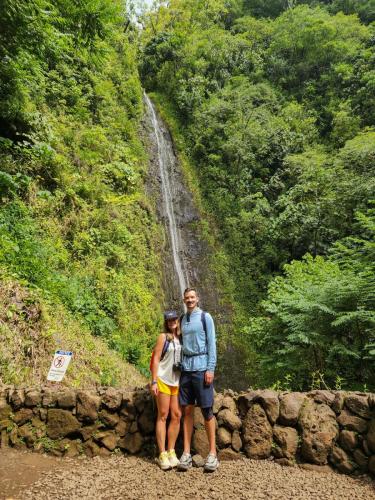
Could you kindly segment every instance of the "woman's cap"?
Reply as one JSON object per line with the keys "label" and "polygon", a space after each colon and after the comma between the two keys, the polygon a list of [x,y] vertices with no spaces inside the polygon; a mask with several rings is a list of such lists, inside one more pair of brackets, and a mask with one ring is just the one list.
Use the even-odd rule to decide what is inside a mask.
{"label": "woman's cap", "polygon": [[168,311],[165,311],[164,314],[164,318],[166,321],[174,319],[178,319],[178,313],[176,311],[172,310]]}

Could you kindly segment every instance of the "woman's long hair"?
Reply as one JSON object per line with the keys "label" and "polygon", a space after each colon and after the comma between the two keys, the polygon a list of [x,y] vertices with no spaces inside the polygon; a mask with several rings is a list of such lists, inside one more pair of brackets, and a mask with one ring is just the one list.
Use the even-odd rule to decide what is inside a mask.
{"label": "woman's long hair", "polygon": [[[164,320],[164,331],[167,333],[173,334],[172,330],[171,332],[168,326],[168,320]],[[179,318],[175,318],[177,319],[177,327],[176,332],[177,336],[179,336],[181,335],[180,322]]]}

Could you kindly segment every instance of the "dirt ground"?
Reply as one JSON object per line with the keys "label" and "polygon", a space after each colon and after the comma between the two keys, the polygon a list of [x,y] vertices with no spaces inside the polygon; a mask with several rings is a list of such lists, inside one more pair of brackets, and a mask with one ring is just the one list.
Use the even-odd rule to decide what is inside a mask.
{"label": "dirt ground", "polygon": [[218,471],[212,474],[205,474],[202,469],[193,469],[185,473],[173,471],[163,472],[150,460],[132,457],[114,456],[107,458],[60,459],[27,452],[19,452],[12,450],[0,451],[0,499],[34,500],[101,499],[105,500],[124,499],[192,499],[196,500],[207,499],[271,499],[346,500],[369,500],[375,497],[375,482],[367,477],[354,478],[331,472],[320,472],[304,470],[298,467],[282,467],[270,461],[257,461],[245,459],[233,462],[222,462]]}

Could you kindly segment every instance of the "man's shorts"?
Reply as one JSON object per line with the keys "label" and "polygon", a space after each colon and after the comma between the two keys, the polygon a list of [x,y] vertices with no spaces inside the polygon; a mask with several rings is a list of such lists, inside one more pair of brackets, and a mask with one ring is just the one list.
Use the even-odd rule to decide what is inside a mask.
{"label": "man's shorts", "polygon": [[171,386],[166,384],[159,378],[157,378],[157,383],[158,391],[165,394],[173,396],[178,395],[179,391],[179,387],[177,386]]}
{"label": "man's shorts", "polygon": [[193,405],[197,405],[201,408],[208,408],[213,406],[214,400],[214,392],[213,383],[206,385],[204,381],[205,371],[194,371],[190,372],[186,371],[181,373],[179,391],[179,402],[181,406]]}

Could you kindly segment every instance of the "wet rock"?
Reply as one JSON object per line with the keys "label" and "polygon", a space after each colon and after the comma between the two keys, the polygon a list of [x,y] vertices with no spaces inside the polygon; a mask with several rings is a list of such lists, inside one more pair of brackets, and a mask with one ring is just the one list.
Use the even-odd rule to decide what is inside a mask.
{"label": "wet rock", "polygon": [[221,426],[223,425],[231,430],[237,430],[241,428],[242,423],[239,417],[230,410],[228,409],[223,409],[218,413],[217,418],[218,425]]}
{"label": "wet rock", "polygon": [[76,392],[72,389],[67,388],[62,390],[61,390],[57,393],[56,397],[58,406],[61,408],[66,409],[74,408],[76,405]]}
{"label": "wet rock", "polygon": [[116,410],[121,406],[122,400],[122,394],[120,391],[113,388],[109,387],[102,396],[102,401],[105,406],[110,410]]}
{"label": "wet rock", "polygon": [[32,419],[33,415],[33,413],[31,409],[25,408],[21,408],[19,411],[15,412],[12,419],[17,425],[21,426]]}
{"label": "wet rock", "polygon": [[119,440],[118,444],[120,448],[125,450],[132,454],[136,454],[137,453],[141,450],[143,443],[143,439],[142,435],[138,432],[137,432],[133,434],[128,433],[125,437]]}
{"label": "wet rock", "polygon": [[90,392],[86,391],[77,391],[77,417],[81,420],[94,422],[98,417],[98,410],[100,406],[100,397]]}
{"label": "wet rock", "polygon": [[360,449],[356,449],[353,453],[354,460],[361,469],[362,470],[367,470],[368,464],[368,458]]}
{"label": "wet rock", "polygon": [[295,456],[298,446],[298,434],[297,430],[291,427],[284,427],[276,425],[273,429],[273,437],[279,448],[281,456],[278,458],[284,458],[291,459]]}
{"label": "wet rock", "polygon": [[331,453],[330,458],[331,463],[333,463],[337,469],[341,472],[348,474],[352,473],[353,472],[354,468],[349,459],[349,457],[346,452],[337,446],[334,446]]}
{"label": "wet rock", "polygon": [[302,432],[301,456],[306,460],[319,465],[326,465],[328,457],[330,452],[338,434],[338,427],[335,414],[328,405],[315,403],[314,401],[309,400],[304,405],[301,411],[299,419],[299,426]]}
{"label": "wet rock", "polygon": [[36,390],[30,390],[25,393],[25,406],[28,407],[33,407],[37,406],[41,404],[42,396],[40,391]]}
{"label": "wet rock", "polygon": [[119,422],[120,418],[119,417],[116,413],[110,413],[108,410],[104,409],[99,412],[99,419],[108,427],[112,428],[116,427]]}
{"label": "wet rock", "polygon": [[355,395],[350,395],[346,397],[345,402],[345,407],[349,409],[352,413],[366,419],[371,419],[371,412],[369,406],[368,400],[368,396],[363,396],[353,394]]}
{"label": "wet rock", "polygon": [[235,430],[232,435],[232,447],[235,451],[239,452],[241,450],[242,446],[242,442],[239,431]]}
{"label": "wet rock", "polygon": [[265,411],[269,420],[271,424],[274,424],[277,420],[279,416],[280,409],[280,405],[278,395],[278,393],[272,390],[267,389],[260,392],[256,398],[254,398],[255,401],[260,403]]}
{"label": "wet rock", "polygon": [[341,427],[346,429],[355,431],[359,433],[365,433],[367,426],[367,421],[358,416],[352,415],[349,411],[344,409],[339,416],[337,420]]}
{"label": "wet rock", "polygon": [[69,411],[60,409],[48,409],[47,431],[47,435],[52,439],[57,439],[62,438],[72,433],[76,432],[80,429],[81,425],[79,421]]}
{"label": "wet rock", "polygon": [[242,460],[242,456],[231,448],[224,448],[218,452],[218,457],[219,461],[227,461]]}
{"label": "wet rock", "polygon": [[23,389],[14,389],[9,392],[9,401],[14,409],[17,410],[24,406],[25,398],[25,393]]}
{"label": "wet rock", "polygon": [[298,419],[299,415],[302,405],[305,400],[305,395],[300,393],[295,393],[291,392],[282,396],[280,402],[280,413],[279,420],[282,425],[289,426],[293,426],[297,424]]}
{"label": "wet rock", "polygon": [[232,436],[230,432],[225,428],[224,427],[220,427],[217,433],[217,444],[219,448],[224,448],[230,444],[232,440]]}
{"label": "wet rock", "polygon": [[194,467],[200,468],[198,467],[204,467],[205,461],[201,455],[197,454],[196,454],[192,456],[192,460],[193,466]]}
{"label": "wet rock", "polygon": [[358,445],[358,441],[356,433],[353,431],[346,430],[342,430],[339,435],[339,443],[342,448],[347,451],[351,451],[357,447]]}
{"label": "wet rock", "polygon": [[272,439],[272,428],[269,422],[266,414],[262,407],[258,404],[254,404],[248,411],[243,423],[243,432],[244,446],[247,456],[251,458],[267,458],[271,455]]}
{"label": "wet rock", "polygon": [[209,445],[205,429],[197,429],[194,431],[192,443],[193,447],[197,454],[198,454],[204,457],[208,455],[209,451]]}
{"label": "wet rock", "polygon": [[367,444],[369,449],[374,453],[375,453],[375,419],[372,419],[369,424],[368,427],[368,429],[366,437]]}

